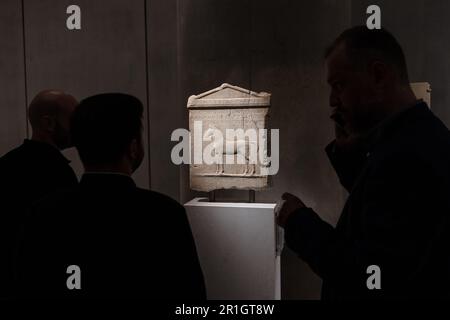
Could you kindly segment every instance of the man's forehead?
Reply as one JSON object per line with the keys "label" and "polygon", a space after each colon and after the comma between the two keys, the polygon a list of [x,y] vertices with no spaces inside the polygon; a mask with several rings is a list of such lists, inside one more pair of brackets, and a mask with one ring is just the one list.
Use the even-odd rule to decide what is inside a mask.
{"label": "man's forehead", "polygon": [[78,104],[78,101],[72,96],[68,94],[62,94],[58,96],[58,97],[55,101],[57,105],[58,109],[61,114],[69,115],[74,111]]}

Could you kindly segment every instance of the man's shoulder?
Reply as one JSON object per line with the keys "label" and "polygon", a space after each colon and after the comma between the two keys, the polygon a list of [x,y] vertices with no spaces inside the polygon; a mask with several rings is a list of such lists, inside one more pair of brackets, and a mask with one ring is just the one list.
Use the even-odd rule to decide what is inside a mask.
{"label": "man's shoulder", "polygon": [[38,169],[53,172],[56,170],[63,171],[70,167],[67,160],[59,150],[50,146],[31,146],[24,142],[24,143],[9,151],[0,158],[0,169],[20,167],[23,170],[27,168],[34,168],[30,170]]}
{"label": "man's shoulder", "polygon": [[16,162],[24,157],[24,153],[23,144],[12,149],[4,154],[4,155],[0,157],[0,166],[2,166],[6,164],[13,164],[18,163]]}
{"label": "man's shoulder", "polygon": [[420,160],[427,162],[431,160],[434,163],[437,157],[448,159],[450,162],[450,131],[443,122],[428,109],[421,108],[414,111],[416,112],[410,112],[408,116],[403,117],[403,121],[401,121],[397,127],[384,141],[380,146],[376,148],[382,156],[382,158],[402,158],[409,159],[409,161]]}

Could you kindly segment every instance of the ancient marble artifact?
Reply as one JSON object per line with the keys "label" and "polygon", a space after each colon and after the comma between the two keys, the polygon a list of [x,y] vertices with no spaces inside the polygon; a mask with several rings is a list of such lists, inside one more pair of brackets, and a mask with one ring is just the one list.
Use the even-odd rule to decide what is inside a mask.
{"label": "ancient marble artifact", "polygon": [[201,191],[210,191],[220,189],[232,189],[257,190],[267,187],[269,183],[269,177],[267,172],[270,162],[267,156],[268,143],[267,139],[268,115],[270,104],[270,94],[265,92],[259,93],[228,84],[222,84],[221,86],[201,94],[189,97],[187,105],[189,112],[189,128],[191,135],[191,149],[190,182],[191,189]]}

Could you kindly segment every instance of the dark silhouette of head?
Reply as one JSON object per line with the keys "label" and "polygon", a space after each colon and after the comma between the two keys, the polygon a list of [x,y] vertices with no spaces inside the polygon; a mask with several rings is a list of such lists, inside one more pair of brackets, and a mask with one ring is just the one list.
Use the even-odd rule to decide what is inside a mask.
{"label": "dark silhouette of head", "polygon": [[130,95],[118,93],[107,93],[93,96],[82,100],[79,106],[73,114],[71,126],[72,138],[86,171],[119,172],[129,175],[137,169],[143,160],[144,152],[142,141],[142,127],[143,105],[136,97]]}
{"label": "dark silhouette of head", "polygon": [[332,44],[326,51],[325,56],[327,64],[328,82],[331,86],[330,105],[333,109],[332,118],[349,133],[361,133],[366,132],[391,115],[413,104],[416,99],[410,87],[406,62],[402,48],[392,34],[384,29],[369,30],[366,26],[357,26],[344,31]]}
{"label": "dark silhouette of head", "polygon": [[45,90],[37,94],[30,104],[28,110],[28,116],[32,129],[32,140],[48,143],[56,147],[61,150],[72,146],[70,136],[70,118],[78,103],[74,97],[59,90]]}

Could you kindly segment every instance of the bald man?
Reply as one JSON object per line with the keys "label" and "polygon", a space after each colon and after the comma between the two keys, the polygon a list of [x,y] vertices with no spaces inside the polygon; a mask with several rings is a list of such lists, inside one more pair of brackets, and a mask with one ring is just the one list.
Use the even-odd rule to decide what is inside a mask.
{"label": "bald man", "polygon": [[9,152],[0,159],[0,198],[2,202],[0,216],[0,298],[11,297],[13,279],[12,260],[20,229],[21,222],[31,204],[37,200],[55,191],[75,187],[78,182],[75,174],[66,158],[62,155],[61,150],[71,147],[69,123],[71,115],[78,104],[77,100],[69,94],[55,90],[46,90],[41,92],[33,99],[28,108],[28,117],[32,130],[32,138],[24,140],[23,144]]}

